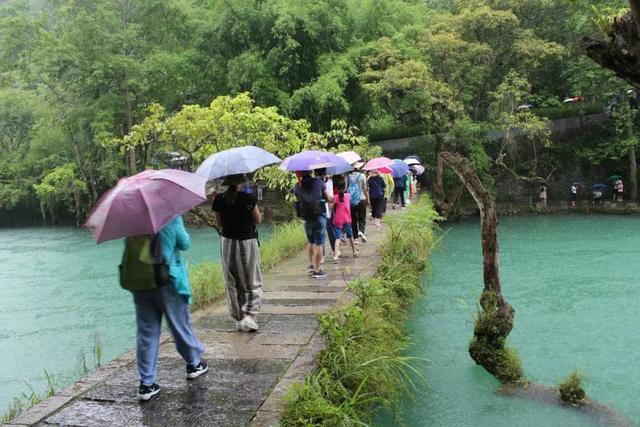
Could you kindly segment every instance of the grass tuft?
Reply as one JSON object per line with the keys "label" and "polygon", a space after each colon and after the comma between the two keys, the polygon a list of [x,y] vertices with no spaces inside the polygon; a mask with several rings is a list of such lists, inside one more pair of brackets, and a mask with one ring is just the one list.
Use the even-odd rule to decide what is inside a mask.
{"label": "grass tuft", "polygon": [[349,289],[356,297],[355,302],[348,306],[331,310],[320,318],[321,331],[326,340],[326,346],[318,358],[316,371],[305,379],[305,383],[294,387],[287,397],[281,426],[308,426],[367,425],[381,407],[396,409],[401,398],[417,388],[415,382],[424,380],[418,368],[419,359],[402,356],[409,343],[404,328],[408,310],[422,292],[418,276],[427,266],[427,258],[435,242],[433,225],[437,217],[428,198],[424,196],[419,203],[413,205],[401,215],[390,216],[385,220],[388,225],[388,236],[382,248],[382,260],[374,278],[350,282]]}
{"label": "grass tuft", "polygon": [[573,371],[559,386],[560,399],[565,403],[576,406],[585,402],[586,394],[582,384],[582,376],[577,371]]}

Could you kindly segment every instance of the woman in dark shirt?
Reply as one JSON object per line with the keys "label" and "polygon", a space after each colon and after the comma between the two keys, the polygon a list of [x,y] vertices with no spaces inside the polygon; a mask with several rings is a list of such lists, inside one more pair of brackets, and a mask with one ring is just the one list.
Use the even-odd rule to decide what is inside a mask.
{"label": "woman in dark shirt", "polygon": [[383,210],[384,196],[384,191],[386,187],[384,180],[380,175],[379,171],[375,170],[370,171],[370,176],[367,181],[371,206],[371,213],[376,227],[380,230]]}
{"label": "woman in dark shirt", "polygon": [[262,279],[260,267],[260,257],[256,225],[261,222],[261,215],[257,206],[256,196],[240,191],[239,187],[247,178],[243,175],[234,175],[226,178],[224,185],[228,185],[228,190],[215,196],[212,208],[215,213],[216,221],[221,228],[221,258],[229,311],[236,323],[236,329],[244,331],[254,331],[258,329],[256,317],[260,309],[260,304]]}

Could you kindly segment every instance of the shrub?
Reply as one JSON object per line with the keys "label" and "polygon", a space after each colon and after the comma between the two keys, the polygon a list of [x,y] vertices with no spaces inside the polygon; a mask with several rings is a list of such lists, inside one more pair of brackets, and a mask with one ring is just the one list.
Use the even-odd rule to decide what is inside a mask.
{"label": "shrub", "polygon": [[583,404],[586,397],[586,393],[582,385],[582,377],[577,371],[573,371],[559,386],[560,399],[567,404],[576,405]]}
{"label": "shrub", "polygon": [[262,270],[267,271],[272,268],[278,263],[299,251],[300,249],[304,248],[307,242],[306,237],[302,223],[297,219],[287,223],[275,226],[269,238],[262,244],[260,249],[261,261],[261,266]]}

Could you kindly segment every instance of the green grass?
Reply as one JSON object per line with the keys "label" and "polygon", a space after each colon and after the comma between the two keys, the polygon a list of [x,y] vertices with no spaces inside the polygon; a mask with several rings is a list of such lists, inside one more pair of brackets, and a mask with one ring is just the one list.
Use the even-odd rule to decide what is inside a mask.
{"label": "green grass", "polygon": [[579,405],[585,402],[586,394],[582,384],[582,376],[577,371],[573,371],[559,386],[560,399],[564,402],[571,405]]}
{"label": "green grass", "polygon": [[396,408],[400,400],[415,389],[415,382],[423,379],[418,366],[421,360],[402,355],[409,344],[404,326],[408,311],[422,292],[419,275],[428,265],[428,255],[435,244],[434,223],[437,217],[428,198],[424,196],[418,204],[414,204],[401,215],[390,216],[385,220],[389,234],[381,249],[382,260],[373,279],[351,281],[348,288],[357,298],[350,306],[334,309],[320,318],[321,331],[326,340],[326,346],[318,358],[316,371],[305,379],[304,384],[295,386],[287,396],[284,416],[281,422],[283,426],[334,426],[367,425],[381,407]]}
{"label": "green grass", "polygon": [[[305,247],[306,239],[302,223],[297,219],[290,222],[275,226],[268,239],[261,243],[260,251],[261,257],[261,271],[267,271],[282,261]],[[218,299],[225,294],[224,282],[221,264],[205,262],[189,268],[189,274],[192,290],[193,300],[192,309],[197,310]]]}
{"label": "green grass", "polygon": [[0,418],[0,424],[4,424],[9,422],[18,416],[27,409],[39,403],[43,400],[55,394],[58,386],[53,375],[46,370],[44,372],[44,377],[47,382],[47,387],[44,393],[37,393],[31,385],[27,384],[28,392],[24,392],[19,398],[14,398],[12,402],[6,411]]}

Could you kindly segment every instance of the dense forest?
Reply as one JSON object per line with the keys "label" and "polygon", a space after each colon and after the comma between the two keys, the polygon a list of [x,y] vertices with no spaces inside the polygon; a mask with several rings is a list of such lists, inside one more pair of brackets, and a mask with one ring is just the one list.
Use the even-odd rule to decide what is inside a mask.
{"label": "dense forest", "polygon": [[[148,168],[169,165],[177,152],[191,167],[216,150],[247,143],[264,146],[282,156],[309,147],[331,148],[354,144],[366,150],[367,140],[422,134],[432,136],[422,154],[436,167],[433,153],[446,148],[466,155],[491,189],[499,174],[515,175],[531,182],[546,179],[569,161],[607,164],[635,182],[636,111],[635,90],[584,55],[583,37],[601,38],[612,18],[625,10],[626,2],[618,0],[311,0],[9,0],[0,3],[0,224],[17,218],[49,222],[81,221],[97,198],[120,177]],[[563,144],[552,143],[546,118],[570,108],[576,114],[606,109],[612,117],[608,125]],[[499,141],[487,137],[488,129],[502,132]],[[282,183],[282,177],[273,177],[272,184]],[[581,102],[562,103],[567,97]]]}

